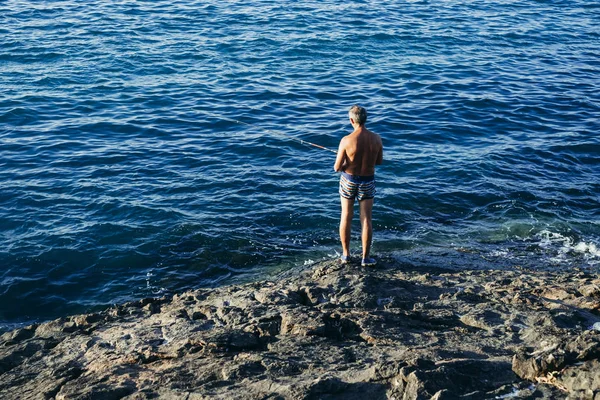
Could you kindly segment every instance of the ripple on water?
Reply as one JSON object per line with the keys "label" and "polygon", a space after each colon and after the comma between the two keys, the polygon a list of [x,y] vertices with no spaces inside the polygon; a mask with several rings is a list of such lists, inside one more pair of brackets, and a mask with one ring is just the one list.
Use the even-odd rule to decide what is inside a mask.
{"label": "ripple on water", "polygon": [[[0,31],[0,207],[0,322],[31,321],[102,307],[114,302],[259,277],[285,264],[336,256],[339,203],[332,154],[288,139],[288,135],[335,149],[349,129],[346,113],[350,104],[361,103],[369,109],[369,126],[383,136],[386,160],[378,172],[378,193],[374,215],[375,251],[395,251],[404,259],[467,267],[518,266],[598,269],[598,127],[600,100],[597,89],[599,8],[586,1],[506,2],[447,1],[442,3],[382,1],[375,7],[318,0],[299,3],[166,1],[148,3],[114,2],[7,3],[0,6],[3,22]],[[358,250],[357,220],[351,245]]]}

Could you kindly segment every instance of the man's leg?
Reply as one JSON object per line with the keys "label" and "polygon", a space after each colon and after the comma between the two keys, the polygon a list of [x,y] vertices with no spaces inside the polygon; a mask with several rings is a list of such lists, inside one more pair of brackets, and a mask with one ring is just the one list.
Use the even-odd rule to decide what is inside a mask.
{"label": "man's leg", "polygon": [[372,210],[374,199],[364,199],[359,202],[360,208],[360,216],[362,231],[362,244],[363,260],[369,257],[372,239]]}
{"label": "man's leg", "polygon": [[344,256],[350,256],[349,250],[351,233],[351,226],[353,215],[354,204],[354,200],[347,199],[340,196],[341,202],[341,214],[340,225],[339,230],[343,253]]}

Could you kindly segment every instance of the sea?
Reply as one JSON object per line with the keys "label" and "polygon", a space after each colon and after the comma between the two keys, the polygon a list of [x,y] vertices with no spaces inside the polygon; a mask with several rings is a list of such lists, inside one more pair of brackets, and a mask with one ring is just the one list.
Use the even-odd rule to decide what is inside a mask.
{"label": "sea", "polygon": [[[600,2],[588,0],[380,0],[376,1],[196,0],[1,0],[0,5],[0,331],[73,314],[101,310],[112,305],[146,297],[168,296],[188,289],[212,287],[268,278],[293,268],[340,257],[338,175],[332,170],[339,139],[352,131],[347,110],[356,103],[368,110],[367,127],[382,136],[385,162],[376,171],[377,191],[373,214],[373,255],[394,258],[401,263],[459,269],[525,268],[543,271],[600,273]],[[354,255],[360,255],[360,224],[355,215],[351,246]]]}

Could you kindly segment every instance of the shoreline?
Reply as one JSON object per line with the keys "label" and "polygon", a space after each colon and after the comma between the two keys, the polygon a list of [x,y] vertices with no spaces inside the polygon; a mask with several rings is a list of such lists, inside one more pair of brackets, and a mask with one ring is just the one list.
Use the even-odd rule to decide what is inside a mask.
{"label": "shoreline", "polygon": [[493,270],[456,270],[412,265],[382,256],[377,267],[367,269],[355,264],[341,266],[335,261],[324,261],[292,269],[266,280],[207,289],[192,290],[166,298],[149,298],[111,307],[101,312],[67,317],[6,332],[0,338],[0,397],[7,399],[28,398],[76,399],[81,398],[148,399],[152,398],[293,399],[357,399],[486,398],[579,398],[600,399],[600,332],[589,327],[600,320],[600,276],[584,272],[554,272],[511,269]]}

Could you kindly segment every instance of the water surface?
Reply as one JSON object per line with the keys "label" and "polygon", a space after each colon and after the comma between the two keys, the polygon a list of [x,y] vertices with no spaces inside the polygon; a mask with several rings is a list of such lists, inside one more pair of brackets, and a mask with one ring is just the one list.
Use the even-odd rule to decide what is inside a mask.
{"label": "water surface", "polygon": [[[312,1],[283,3],[272,1],[9,1],[0,2],[0,322],[3,327],[85,311],[136,298],[168,294],[188,288],[219,285],[268,276],[271,272],[337,255],[339,205],[333,154],[286,139],[285,134],[335,149],[341,137],[350,132],[346,110],[356,102],[369,109],[368,126],[383,137],[386,159],[377,173],[378,191],[374,213],[375,253],[391,253],[404,261],[462,268],[493,268],[519,265],[534,268],[599,270],[600,254],[599,196],[600,112],[600,5],[590,1],[458,1],[358,2]],[[358,219],[351,244],[359,251]]]}

